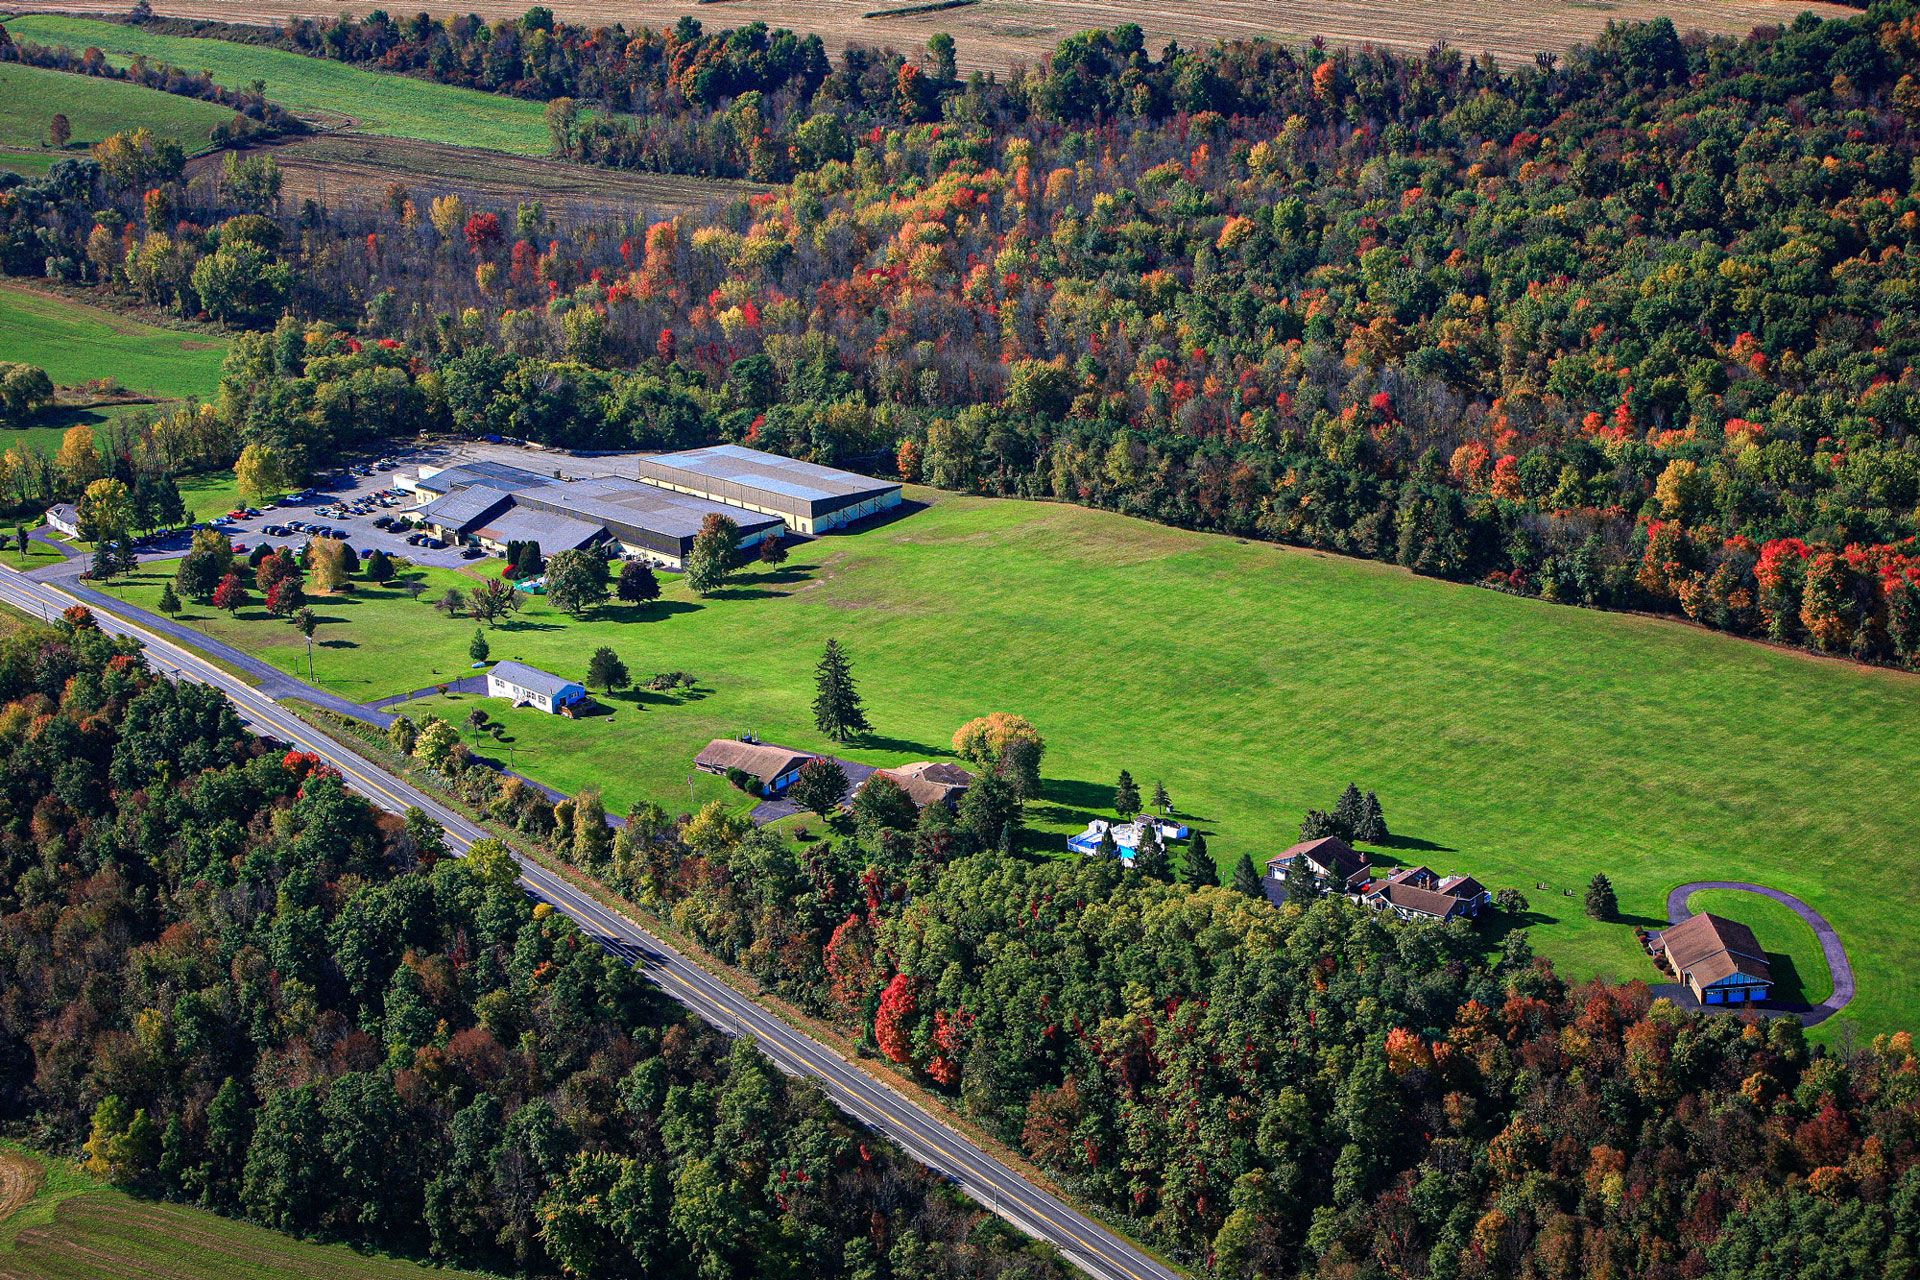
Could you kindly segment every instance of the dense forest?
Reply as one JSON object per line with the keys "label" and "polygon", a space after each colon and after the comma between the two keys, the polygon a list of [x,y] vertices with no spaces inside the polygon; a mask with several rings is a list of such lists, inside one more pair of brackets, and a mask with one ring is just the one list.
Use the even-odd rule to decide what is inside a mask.
{"label": "dense forest", "polygon": [[475,809],[574,862],[800,1007],[848,1031],[1018,1150],[1062,1184],[1187,1264],[1219,1277],[1633,1277],[1759,1280],[1909,1276],[1920,1255],[1920,1063],[1905,1032],[1839,1051],[1809,1046],[1798,1021],[1687,1014],[1638,983],[1569,985],[1532,954],[1524,932],[1508,933],[1495,958],[1470,926],[1405,925],[1336,897],[1273,909],[1249,863],[1221,886],[1205,853],[1148,872],[1109,858],[1029,861],[1001,851],[1020,819],[1021,766],[989,759],[955,815],[936,803],[920,815],[896,787],[864,788],[851,818],[797,845],[712,805],[689,818],[643,804],[610,834],[596,796],[560,801],[464,758],[450,725],[421,724],[414,753]]}
{"label": "dense forest", "polygon": [[788,187],[652,226],[556,228],[536,204],[495,211],[395,186],[385,215],[348,219],[311,207],[182,221],[167,174],[111,153],[0,192],[0,270],[82,279],[260,332],[240,342],[217,410],[228,447],[264,440],[296,460],[421,424],[591,447],[653,447],[721,437],[963,490],[1096,504],[1170,523],[1322,547],[1564,602],[1677,612],[1709,626],[1882,662],[1920,660],[1915,324],[1920,16],[1904,2],[1728,40],[1678,35],[1667,21],[1613,28],[1590,48],[1508,69],[1440,48],[1423,57],[1252,42],[1152,53],[1130,26],[1067,38],[1045,64],[1002,79],[948,75],[949,48],[909,60],[853,49],[834,64],[791,33],[581,30],[536,9],[519,22],[346,20],[295,24],[277,38],[312,52],[550,99],[557,150],[601,162],[793,178]]}
{"label": "dense forest", "polygon": [[73,621],[0,640],[0,1124],[12,1134],[84,1156],[91,1171],[143,1193],[179,1198],[287,1231],[518,1275],[591,1277],[845,1277],[849,1280],[1064,1277],[1065,1269],[874,1136],[856,1131],[811,1084],[787,1080],[747,1040],[728,1046],[546,907],[527,901],[505,849],[484,843],[463,861],[446,857],[439,828],[416,812],[402,819],[372,810],[314,758],[251,738],[218,692],[161,679],[77,609]]}

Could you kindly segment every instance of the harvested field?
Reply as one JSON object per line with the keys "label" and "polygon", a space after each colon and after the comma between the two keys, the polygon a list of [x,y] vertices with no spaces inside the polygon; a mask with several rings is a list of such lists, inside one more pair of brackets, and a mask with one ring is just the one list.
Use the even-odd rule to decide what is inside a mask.
{"label": "harvested field", "polygon": [[[866,18],[859,0],[734,0],[721,6],[686,0],[642,0],[616,6],[582,0],[552,0],[550,6],[561,19],[664,27],[687,15],[712,27],[738,26],[757,20],[820,34],[832,50],[855,42],[917,49],[933,32],[948,31],[958,42],[959,63],[965,69],[1004,69],[1014,61],[1034,61],[1066,34],[1133,21],[1145,28],[1150,49],[1172,37],[1190,46],[1218,39],[1267,35],[1301,41],[1318,34],[1337,42],[1368,43],[1417,53],[1442,40],[1472,55],[1487,51],[1505,60],[1524,60],[1541,51],[1562,51],[1597,34],[1610,22],[1670,17],[1680,28],[1741,35],[1757,25],[1788,22],[1804,9],[1832,18],[1857,12],[1838,5],[1777,0],[1718,0],[1707,6],[1681,5],[1665,0],[1522,0],[1498,6],[1475,0],[1446,0],[1414,6],[1396,0],[1160,0],[1145,5],[1112,0],[984,0],[967,7],[908,15]],[[151,0],[156,13],[233,22],[257,22],[297,15],[323,17],[378,8],[377,0]],[[525,0],[475,0],[470,9],[487,17],[520,16]],[[35,6],[48,11],[98,12],[125,8],[92,0],[51,0]]]}
{"label": "harvested field", "polygon": [[[399,182],[419,195],[459,194],[471,204],[509,213],[521,199],[540,199],[554,218],[565,221],[614,216],[653,220],[701,210],[715,203],[770,188],[746,182],[610,170],[419,141],[336,133],[290,140],[269,148],[284,173],[283,198],[296,204],[310,198],[335,209],[383,204],[388,183]],[[217,170],[210,156],[188,166],[191,179],[211,181]]]}

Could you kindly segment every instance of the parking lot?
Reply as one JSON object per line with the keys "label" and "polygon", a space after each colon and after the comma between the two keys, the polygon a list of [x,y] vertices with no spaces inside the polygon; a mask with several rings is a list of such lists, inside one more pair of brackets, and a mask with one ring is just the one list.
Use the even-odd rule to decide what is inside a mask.
{"label": "parking lot", "polygon": [[[453,568],[482,561],[464,558],[459,547],[433,549],[407,543],[411,528],[380,529],[374,523],[383,516],[398,519],[414,507],[412,495],[396,494],[399,475],[410,475],[422,464],[441,467],[460,459],[450,450],[433,448],[392,455],[384,468],[369,460],[352,464],[316,480],[309,493],[259,508],[259,514],[235,519],[222,512],[214,523],[247,553],[261,543],[278,548],[303,546],[313,535],[309,530],[315,526],[341,531],[348,543],[362,558],[374,548],[417,564]],[[181,533],[158,538],[139,548],[140,561],[175,559],[186,552],[190,535]],[[264,532],[270,526],[288,530],[274,535]],[[292,529],[296,522],[309,528]]]}

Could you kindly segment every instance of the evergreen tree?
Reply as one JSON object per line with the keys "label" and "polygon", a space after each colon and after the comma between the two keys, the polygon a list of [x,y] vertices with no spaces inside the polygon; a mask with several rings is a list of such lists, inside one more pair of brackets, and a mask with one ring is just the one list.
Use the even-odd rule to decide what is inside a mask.
{"label": "evergreen tree", "polygon": [[1341,834],[1336,821],[1333,816],[1322,810],[1309,809],[1302,821],[1300,828],[1300,837],[1303,842]]}
{"label": "evergreen tree", "polygon": [[467,650],[472,661],[478,663],[486,662],[490,653],[490,646],[482,628],[477,628]]}
{"label": "evergreen tree", "polygon": [[1134,870],[1149,878],[1169,881],[1172,877],[1172,866],[1165,847],[1154,824],[1148,822],[1142,824],[1142,830],[1132,863]]}
{"label": "evergreen tree", "polygon": [[1110,827],[1103,830],[1096,851],[1096,856],[1103,861],[1118,861],[1121,855],[1117,843],[1113,837]]}
{"label": "evergreen tree", "polygon": [[1385,842],[1390,836],[1379,800],[1373,791],[1368,791],[1364,798],[1361,820],[1355,829],[1354,838],[1369,844],[1379,844]]}
{"label": "evergreen tree", "polygon": [[1141,796],[1138,788],[1128,771],[1123,769],[1119,775],[1114,795],[1113,807],[1117,815],[1123,819],[1130,819],[1141,811]]}
{"label": "evergreen tree", "polygon": [[1596,920],[1606,921],[1616,918],[1618,911],[1616,893],[1606,873],[1596,873],[1590,881],[1585,896],[1585,910],[1587,915]]}
{"label": "evergreen tree", "polygon": [[169,581],[164,584],[158,603],[160,610],[170,618],[175,617],[181,609],[181,602],[175,591],[173,582]]}
{"label": "evergreen tree", "polygon": [[1350,782],[1338,800],[1332,816],[1334,832],[1349,841],[1355,838],[1364,819],[1365,806],[1362,795],[1356,785]]}
{"label": "evergreen tree", "polygon": [[395,572],[391,557],[383,550],[376,547],[369,552],[365,564],[364,574],[368,581],[377,584],[385,584],[393,579]]}
{"label": "evergreen tree", "polygon": [[1262,878],[1249,854],[1243,852],[1235,864],[1231,878],[1231,888],[1251,898],[1260,899],[1266,897]]}
{"label": "evergreen tree", "polygon": [[1162,781],[1155,781],[1152,803],[1156,811],[1162,814],[1170,814],[1172,810],[1172,803],[1170,795]]}
{"label": "evergreen tree", "polygon": [[816,696],[813,706],[816,728],[835,742],[847,742],[854,734],[871,729],[852,677],[849,663],[835,639],[829,638],[816,671]]}
{"label": "evergreen tree", "polygon": [[1193,889],[1213,886],[1218,883],[1218,870],[1209,853],[1205,836],[1196,832],[1186,851],[1182,867],[1181,882]]}
{"label": "evergreen tree", "polygon": [[1316,876],[1304,856],[1296,855],[1288,866],[1284,881],[1287,901],[1299,903],[1303,907],[1309,906],[1319,896],[1319,886]]}

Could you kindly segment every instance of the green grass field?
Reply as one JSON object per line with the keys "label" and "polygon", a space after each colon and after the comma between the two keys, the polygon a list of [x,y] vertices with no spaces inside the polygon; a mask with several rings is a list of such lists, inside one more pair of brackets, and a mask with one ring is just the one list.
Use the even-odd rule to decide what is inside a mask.
{"label": "green grass field", "polygon": [[450,1271],[383,1257],[362,1255],[344,1246],[312,1244],[186,1206],[140,1200],[92,1181],[67,1161],[42,1157],[10,1144],[0,1148],[0,1185],[26,1194],[25,1202],[0,1200],[0,1280],[96,1280],[100,1277],[140,1277],[144,1280],[426,1280],[430,1277],[473,1277],[476,1273]]}
{"label": "green grass field", "polygon": [[[219,105],[112,80],[0,62],[0,148],[41,148],[52,115],[65,113],[73,130],[68,155],[85,156],[90,145],[117,131],[145,125],[159,136],[176,140],[189,155],[210,148],[209,130],[233,117],[232,111]],[[40,152],[37,171],[42,173],[61,152]],[[0,154],[0,164],[12,158],[11,152]]]}
{"label": "green grass field", "polygon": [[[1889,899],[1858,887],[1903,873],[1920,834],[1912,781],[1920,762],[1920,679],[1809,658],[1661,621],[1565,608],[1408,575],[1388,566],[1186,532],[1072,507],[916,493],[933,505],[878,529],[801,545],[782,576],[746,580],[704,603],[673,582],[660,605],[569,623],[538,602],[492,636],[493,651],[580,678],[594,646],[611,644],[636,676],[689,669],[711,693],[681,702],[623,693],[612,716],[571,722],[469,698],[445,708],[458,724],[477,702],[509,727],[517,767],[567,791],[597,783],[615,809],[647,796],[683,808],[692,756],[709,738],[749,731],[796,749],[827,749],[809,721],[813,666],[828,635],[847,645],[877,732],[848,757],[891,764],[942,754],[962,721],[993,709],[1025,713],[1048,739],[1046,797],[1029,809],[1037,847],[1058,851],[1064,834],[1107,809],[1116,772],[1127,767],[1145,788],[1160,779],[1221,859],[1270,856],[1294,840],[1303,809],[1330,806],[1348,779],[1379,792],[1399,843],[1387,853],[1519,888],[1530,898],[1537,945],[1575,974],[1652,977],[1630,925],[1661,925],[1665,891],[1686,879],[1745,877],[1795,892],[1831,917],[1848,942],[1862,983],[1852,1014],[1875,1031],[1899,1024],[1920,999],[1920,975],[1904,964],[1910,935]],[[391,589],[320,604],[319,683],[361,701],[465,675],[472,620],[445,618],[425,603],[459,575],[435,570],[420,602]],[[234,620],[196,610],[196,624],[303,675],[305,649],[294,629],[251,609]],[[1601,926],[1583,916],[1580,891],[1598,870],[1614,878],[1626,921]],[[152,574],[124,590],[150,606],[161,579]],[[692,800],[727,794],[718,780],[696,777]]]}
{"label": "green grass field", "polygon": [[165,399],[211,396],[216,389],[229,340],[219,333],[161,327],[76,300],[11,283],[0,283],[0,361],[22,361],[43,367],[57,385],[75,385],[101,377],[114,377],[127,390]]}
{"label": "green grass field", "polygon": [[1786,905],[1760,895],[1737,890],[1702,890],[1691,895],[1688,902],[1689,911],[1712,913],[1748,924],[1767,954],[1773,977],[1775,997],[1784,1002],[1820,1003],[1833,993],[1833,978],[1811,927]]}
{"label": "green grass field", "polygon": [[15,39],[78,48],[95,46],[122,62],[136,53],[190,70],[206,70],[222,85],[238,86],[264,79],[268,96],[292,110],[350,117],[359,132],[482,148],[514,154],[540,156],[551,151],[543,104],[364,69],[286,51],[213,39],[171,36],[98,20],[40,14],[14,18],[6,24]]}

